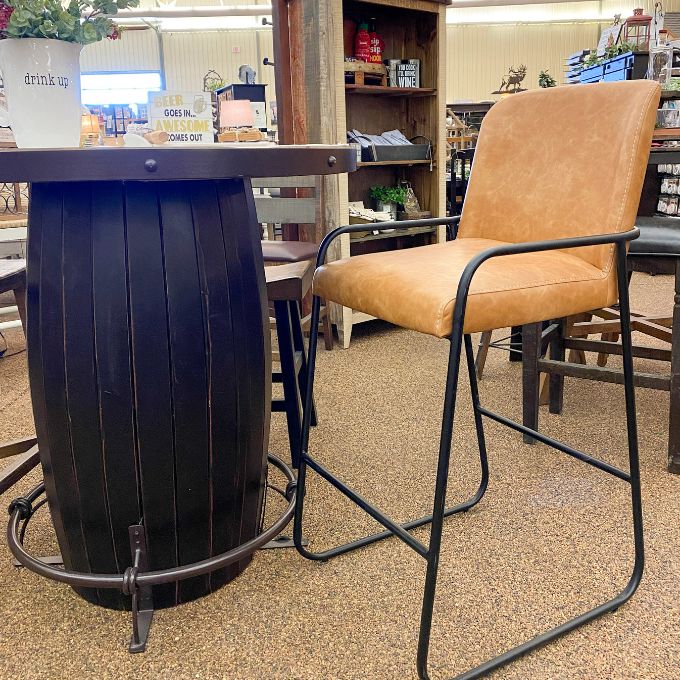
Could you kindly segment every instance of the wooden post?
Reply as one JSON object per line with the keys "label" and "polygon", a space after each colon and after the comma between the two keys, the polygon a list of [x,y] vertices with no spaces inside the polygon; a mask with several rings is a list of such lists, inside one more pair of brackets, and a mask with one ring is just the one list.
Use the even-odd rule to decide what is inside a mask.
{"label": "wooden post", "polygon": [[15,203],[15,209],[17,213],[22,213],[22,206],[21,185],[18,183],[14,183],[13,186],[14,195]]}

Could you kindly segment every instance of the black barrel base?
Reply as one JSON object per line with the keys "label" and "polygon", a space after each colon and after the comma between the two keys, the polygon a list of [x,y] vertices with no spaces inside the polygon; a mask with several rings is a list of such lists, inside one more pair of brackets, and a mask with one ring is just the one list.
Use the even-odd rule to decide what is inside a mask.
{"label": "black barrel base", "polygon": [[[46,492],[65,569],[90,574],[121,574],[133,564],[128,527],[144,525],[148,547],[148,570],[157,571],[200,562],[233,549],[259,535],[265,480],[271,395],[271,354],[262,254],[250,180],[60,182],[32,184],[27,280],[29,368],[32,400]],[[169,607],[207,595],[235,578],[250,562],[246,559],[213,573],[153,586],[154,608]],[[130,609],[130,597],[109,589],[76,590],[89,601],[113,609]]]}

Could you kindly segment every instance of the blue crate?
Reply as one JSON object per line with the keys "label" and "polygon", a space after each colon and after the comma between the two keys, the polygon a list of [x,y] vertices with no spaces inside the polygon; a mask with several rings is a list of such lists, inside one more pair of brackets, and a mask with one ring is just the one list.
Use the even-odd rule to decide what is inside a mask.
{"label": "blue crate", "polygon": [[580,75],[580,82],[585,83],[590,83],[602,81],[608,82],[644,78],[646,74],[648,59],[647,53],[638,53],[628,52],[607,61],[600,65],[584,69]]}
{"label": "blue crate", "polygon": [[580,74],[580,78],[581,82],[597,82],[603,79],[604,73],[604,65],[601,64],[583,69]]}

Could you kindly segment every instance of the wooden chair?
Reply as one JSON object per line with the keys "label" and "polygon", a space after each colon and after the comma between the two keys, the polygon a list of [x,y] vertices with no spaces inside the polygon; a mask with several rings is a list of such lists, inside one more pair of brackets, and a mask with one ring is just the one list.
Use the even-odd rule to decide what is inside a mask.
{"label": "wooden chair", "polygon": [[[0,494],[4,493],[39,463],[39,454],[35,437],[14,441],[0,445],[0,459],[12,457],[17,457],[11,464],[4,467],[0,472]],[[16,310],[19,314],[24,333],[26,332],[26,260],[0,260],[0,293],[13,291],[16,302]]]}
{"label": "wooden chair", "polygon": [[[609,355],[622,355],[622,346],[619,341],[621,329],[621,310],[616,307],[607,307],[594,310],[586,315],[559,320],[551,325],[540,341],[536,325],[524,327],[523,390],[524,425],[534,428],[538,426],[540,395],[539,379],[547,375],[549,411],[559,415],[563,409],[564,377],[574,377],[620,384],[624,378],[621,371],[607,366]],[[675,273],[675,298],[672,316],[650,316],[632,311],[630,321],[633,331],[655,338],[669,344],[670,348],[633,347],[633,356],[671,364],[667,375],[635,372],[636,386],[670,392],[669,432],[668,437],[668,470],[680,475],[680,229],[673,218],[638,219],[637,224],[640,230],[640,238],[631,242],[627,260],[630,270],[639,269]],[[586,365],[586,352],[597,353],[596,365]],[[546,346],[550,348],[550,358],[545,357]],[[590,335],[601,335],[600,339],[590,339]],[[569,357],[565,362],[565,351],[571,352]]]}
{"label": "wooden chair", "polygon": [[[288,178],[258,178],[252,180],[254,190],[267,193],[255,193],[255,201],[258,220],[268,225],[269,239],[262,242],[263,256],[265,263],[291,263],[315,260],[318,249],[318,243],[324,234],[321,222],[321,186],[319,177],[290,177]],[[294,224],[308,240],[295,241],[291,240],[275,241],[273,224]],[[333,337],[330,319],[327,308],[322,306],[320,330],[324,337],[324,345],[327,350],[333,350]],[[309,330],[310,316],[306,315],[302,320],[302,325],[305,330]],[[300,299],[301,307],[304,300]]]}
{"label": "wooden chair", "polygon": [[[284,398],[272,400],[272,411],[286,413],[292,463],[297,466],[301,442],[302,414],[301,404],[305,399],[307,391],[307,361],[298,301],[308,293],[311,287],[314,268],[312,262],[304,261],[265,268],[265,274],[268,299],[274,306],[278,344],[278,354],[281,370],[272,374],[273,382],[283,384]],[[314,411],[311,424],[316,425],[316,412]]]}
{"label": "wooden chair", "polygon": [[11,311],[17,311],[20,317],[21,325],[26,333],[26,261],[23,259],[0,259],[0,294],[9,291],[13,291],[16,303],[16,308]]}

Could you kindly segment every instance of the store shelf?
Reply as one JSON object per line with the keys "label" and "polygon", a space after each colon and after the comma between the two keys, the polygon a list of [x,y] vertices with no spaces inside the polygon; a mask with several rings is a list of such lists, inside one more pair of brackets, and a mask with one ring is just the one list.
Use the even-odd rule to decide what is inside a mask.
{"label": "store shelf", "polygon": [[653,133],[653,140],[659,140],[676,139],[680,140],[680,128],[656,128]]}
{"label": "store shelf", "polygon": [[428,165],[432,162],[429,160],[399,160],[397,161],[386,161],[364,162],[357,162],[357,168],[367,167],[388,166],[401,166],[424,165]]}
{"label": "store shelf", "polygon": [[436,89],[432,88],[402,88],[386,86],[358,85],[354,84],[345,84],[345,91],[350,94],[367,95],[377,95],[391,97],[423,97],[436,95]]}
{"label": "store shelf", "polygon": [[[415,227],[405,230],[396,229],[386,233],[382,232],[377,234],[370,234],[368,235],[350,239],[350,244],[360,243],[370,241],[394,238],[408,236],[415,236],[421,234],[436,232],[437,226],[432,227]],[[379,223],[375,223],[370,225],[365,225],[368,227],[379,228]]]}
{"label": "store shelf", "polygon": [[680,91],[672,90],[662,90],[661,95],[661,100],[680,99]]}

